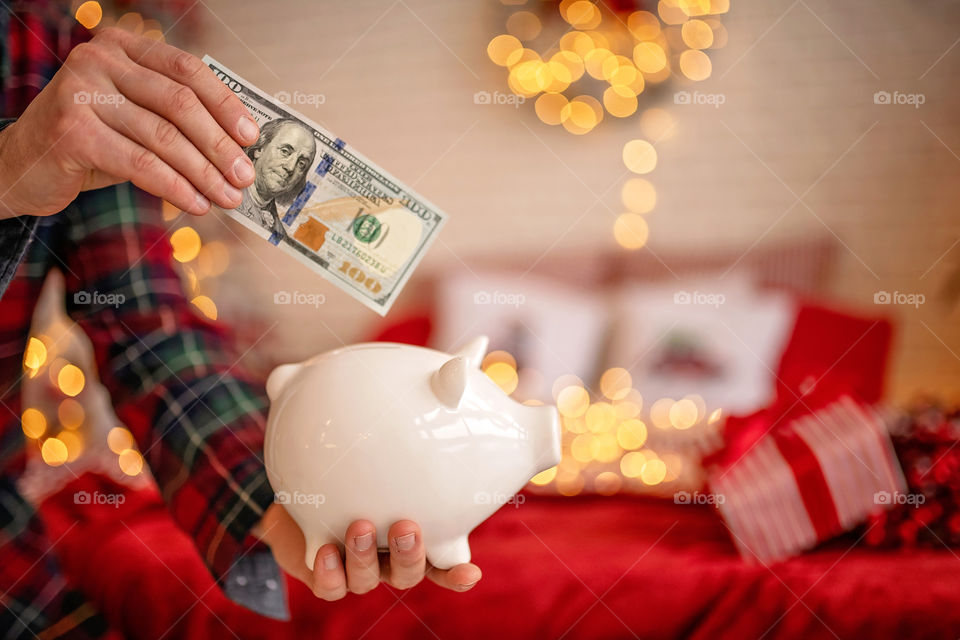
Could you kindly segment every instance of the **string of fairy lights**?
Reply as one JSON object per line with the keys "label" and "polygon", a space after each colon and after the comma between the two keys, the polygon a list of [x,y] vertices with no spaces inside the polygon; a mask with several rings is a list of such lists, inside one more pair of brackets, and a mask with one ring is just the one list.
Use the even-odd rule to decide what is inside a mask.
{"label": "string of fairy lights", "polygon": [[[642,176],[654,171],[658,160],[655,143],[670,136],[676,123],[667,111],[656,106],[640,110],[640,99],[656,94],[661,86],[673,79],[697,83],[712,76],[712,62],[706,51],[724,47],[727,41],[727,32],[719,17],[729,11],[729,0],[658,0],[655,13],[638,7],[647,3],[627,1],[562,0],[558,2],[530,0],[500,0],[513,9],[505,21],[506,32],[493,37],[486,46],[489,59],[506,70],[506,84],[515,95],[534,100],[534,113],[543,124],[557,126],[578,137],[594,131],[609,115],[615,120],[630,120],[640,111],[640,129],[645,137],[628,140],[622,148],[622,160],[628,171]],[[656,189],[644,178],[632,178],[624,184],[621,195],[626,211],[616,218],[612,236],[621,247],[631,250],[641,249],[649,238],[649,227],[645,215],[652,211],[656,202]]]}
{"label": "string of fairy lights", "polygon": [[[622,147],[623,164],[635,175],[623,183],[620,196],[626,210],[614,223],[614,238],[624,249],[640,249],[649,238],[645,215],[656,209],[657,190],[645,176],[657,167],[656,143],[671,136],[677,123],[667,109],[653,106],[640,110],[640,98],[678,74],[692,82],[708,78],[713,68],[704,50],[725,46],[726,33],[717,16],[729,10],[729,0],[660,0],[655,13],[648,11],[616,12],[603,3],[584,0],[537,2],[533,11],[525,8],[527,0],[500,0],[515,9],[506,20],[507,33],[495,36],[486,48],[490,59],[507,70],[507,84],[515,94],[535,99],[534,112],[542,122],[581,137],[598,127],[607,115],[623,121],[636,118],[642,138],[631,139]],[[627,370],[615,366],[602,373],[595,398],[581,378],[564,374],[553,383],[551,393],[562,419],[563,455],[560,464],[537,475],[531,483],[571,497],[587,490],[609,496],[627,488],[654,490],[674,485],[692,470],[686,456],[658,444],[677,434],[695,437],[720,425],[721,409],[708,410],[700,396],[655,399],[644,412],[644,400]],[[41,333],[30,338],[22,361],[26,379],[42,383],[55,400],[24,409],[21,422],[24,435],[38,446],[42,460],[51,467],[73,462],[82,454],[90,437],[83,397],[90,389],[82,368],[57,351],[59,341]],[[211,285],[231,264],[228,245],[216,240],[204,243],[194,227],[182,224],[168,236],[173,258],[178,263],[188,297],[200,314],[215,321],[219,312],[211,296]],[[105,15],[100,2],[88,1],[77,5],[75,19],[87,29],[113,25],[162,41],[159,23],[132,12]],[[509,352],[493,351],[484,358],[482,369],[504,392],[528,404],[543,404],[540,400],[520,397],[523,371]],[[108,431],[105,441],[123,473],[135,477],[143,472],[144,461],[129,430],[119,424]],[[170,223],[180,217],[180,211],[164,202],[163,218]],[[526,45],[547,40],[555,41],[540,54]]]}
{"label": "string of fairy lights", "polygon": [[[626,369],[614,367],[606,370],[599,379],[599,397],[591,400],[591,393],[581,379],[571,374],[561,376],[553,382],[551,393],[561,417],[563,454],[560,464],[539,474],[530,481],[536,486],[553,488],[562,495],[572,496],[588,490],[605,495],[612,495],[624,489],[647,491],[671,491],[674,487],[691,483],[690,451],[681,453],[682,445],[673,449],[656,445],[685,439],[700,441],[719,426],[722,415],[721,409],[708,410],[701,396],[692,394],[679,399],[658,398],[644,414],[644,400]],[[523,369],[518,371],[516,359],[506,351],[499,350],[488,353],[482,364],[483,371],[506,393],[528,405],[542,405],[542,401],[518,397]]]}

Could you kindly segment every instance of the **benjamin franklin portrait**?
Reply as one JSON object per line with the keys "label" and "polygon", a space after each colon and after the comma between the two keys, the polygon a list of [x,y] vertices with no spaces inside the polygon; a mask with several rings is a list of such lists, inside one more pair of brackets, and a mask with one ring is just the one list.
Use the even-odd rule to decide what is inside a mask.
{"label": "benjamin franklin portrait", "polygon": [[299,121],[289,118],[279,118],[263,125],[258,140],[245,151],[254,164],[256,176],[254,183],[243,191],[243,199],[238,211],[259,225],[282,238],[286,235],[278,213],[289,205],[305,186],[307,173],[316,156],[316,143],[312,132]]}

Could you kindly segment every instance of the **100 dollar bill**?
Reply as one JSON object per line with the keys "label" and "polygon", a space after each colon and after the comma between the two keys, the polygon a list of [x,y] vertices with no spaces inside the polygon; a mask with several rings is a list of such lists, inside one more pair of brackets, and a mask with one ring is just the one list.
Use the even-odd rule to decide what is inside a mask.
{"label": "100 dollar bill", "polygon": [[243,191],[243,204],[227,213],[278,248],[301,261],[380,314],[385,315],[447,218],[440,210],[321,127],[267,95],[207,55],[203,59],[221,81],[238,96],[261,127],[258,141],[246,149],[256,171],[255,183]]}

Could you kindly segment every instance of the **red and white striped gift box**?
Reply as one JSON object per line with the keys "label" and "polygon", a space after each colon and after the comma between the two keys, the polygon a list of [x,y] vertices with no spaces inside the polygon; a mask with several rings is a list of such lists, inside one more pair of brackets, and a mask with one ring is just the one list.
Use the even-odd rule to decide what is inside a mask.
{"label": "red and white striped gift box", "polygon": [[884,423],[874,409],[845,396],[821,409],[774,428],[733,465],[713,471],[709,480],[712,491],[724,499],[716,501],[742,557],[766,563],[783,559],[808,549],[863,522],[869,514],[889,506],[889,496],[906,490],[905,481]]}

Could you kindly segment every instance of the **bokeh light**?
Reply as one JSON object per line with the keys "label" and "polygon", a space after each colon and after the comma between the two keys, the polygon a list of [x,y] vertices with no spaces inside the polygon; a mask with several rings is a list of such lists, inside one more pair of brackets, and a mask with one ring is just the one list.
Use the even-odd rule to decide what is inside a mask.
{"label": "bokeh light", "polygon": [[90,30],[94,29],[101,22],[103,15],[102,7],[99,2],[90,0],[82,3],[77,9],[75,13],[76,20],[84,27]]}
{"label": "bokeh light", "polygon": [[22,430],[27,437],[35,439],[42,437],[46,431],[47,423],[45,416],[41,411],[35,408],[28,408],[23,411],[21,418]]}
{"label": "bokeh light", "polygon": [[189,262],[196,258],[200,251],[202,245],[199,235],[196,230],[189,226],[185,226],[174,231],[169,240],[173,251],[173,258],[178,261],[184,263]]}
{"label": "bokeh light", "polygon": [[634,213],[624,213],[617,218],[614,224],[614,237],[618,244],[624,248],[632,250],[638,249],[644,246],[647,240],[649,233],[649,229],[646,221],[642,215]]}
{"label": "bokeh light", "polygon": [[124,451],[133,447],[134,441],[133,437],[129,430],[123,427],[114,427],[108,432],[107,439],[107,444],[110,450],[118,455]]}
{"label": "bokeh light", "polygon": [[612,400],[619,400],[625,397],[631,389],[632,381],[632,376],[626,369],[619,367],[615,367],[607,370],[603,373],[600,379],[600,390],[603,395]]}
{"label": "bokeh light", "polygon": [[709,57],[702,51],[692,49],[683,52],[680,56],[679,64],[681,72],[688,78],[695,81],[701,81],[706,79],[712,74],[712,64]]}
{"label": "bokeh light", "polygon": [[41,447],[41,456],[44,462],[50,466],[59,466],[67,462],[69,454],[67,447],[64,442],[55,437],[45,439]]}
{"label": "bokeh light", "polygon": [[205,295],[199,295],[190,300],[191,302],[203,315],[212,320],[216,320],[218,316],[218,309],[212,299]]}
{"label": "bokeh light", "polygon": [[529,11],[517,11],[510,15],[506,23],[507,32],[520,40],[530,40],[534,39],[540,34],[542,27],[540,20],[535,14]]}
{"label": "bokeh light", "polygon": [[83,424],[85,417],[85,411],[82,405],[78,401],[73,398],[66,398],[59,404],[57,412],[59,421],[62,427],[73,430],[78,428]]}
{"label": "bokeh light", "polygon": [[494,362],[484,369],[485,374],[502,390],[507,394],[512,394],[517,388],[519,381],[517,370],[509,362]]}
{"label": "bokeh light", "polygon": [[63,394],[73,397],[81,393],[85,385],[85,377],[82,370],[72,364],[65,364],[59,371],[57,375],[57,385]]}
{"label": "bokeh light", "polygon": [[639,174],[647,174],[655,169],[657,162],[657,152],[651,143],[645,140],[639,139],[634,139],[625,144],[622,151],[622,158],[625,165],[630,171]]}
{"label": "bokeh light", "polygon": [[650,212],[655,208],[657,200],[657,194],[654,185],[645,179],[637,177],[627,180],[623,185],[621,189],[621,199],[625,208],[634,213],[642,214]]}
{"label": "bokeh light", "polygon": [[122,472],[129,476],[136,476],[142,471],[144,462],[142,456],[138,451],[131,449],[126,449],[121,452],[118,457],[118,463]]}

